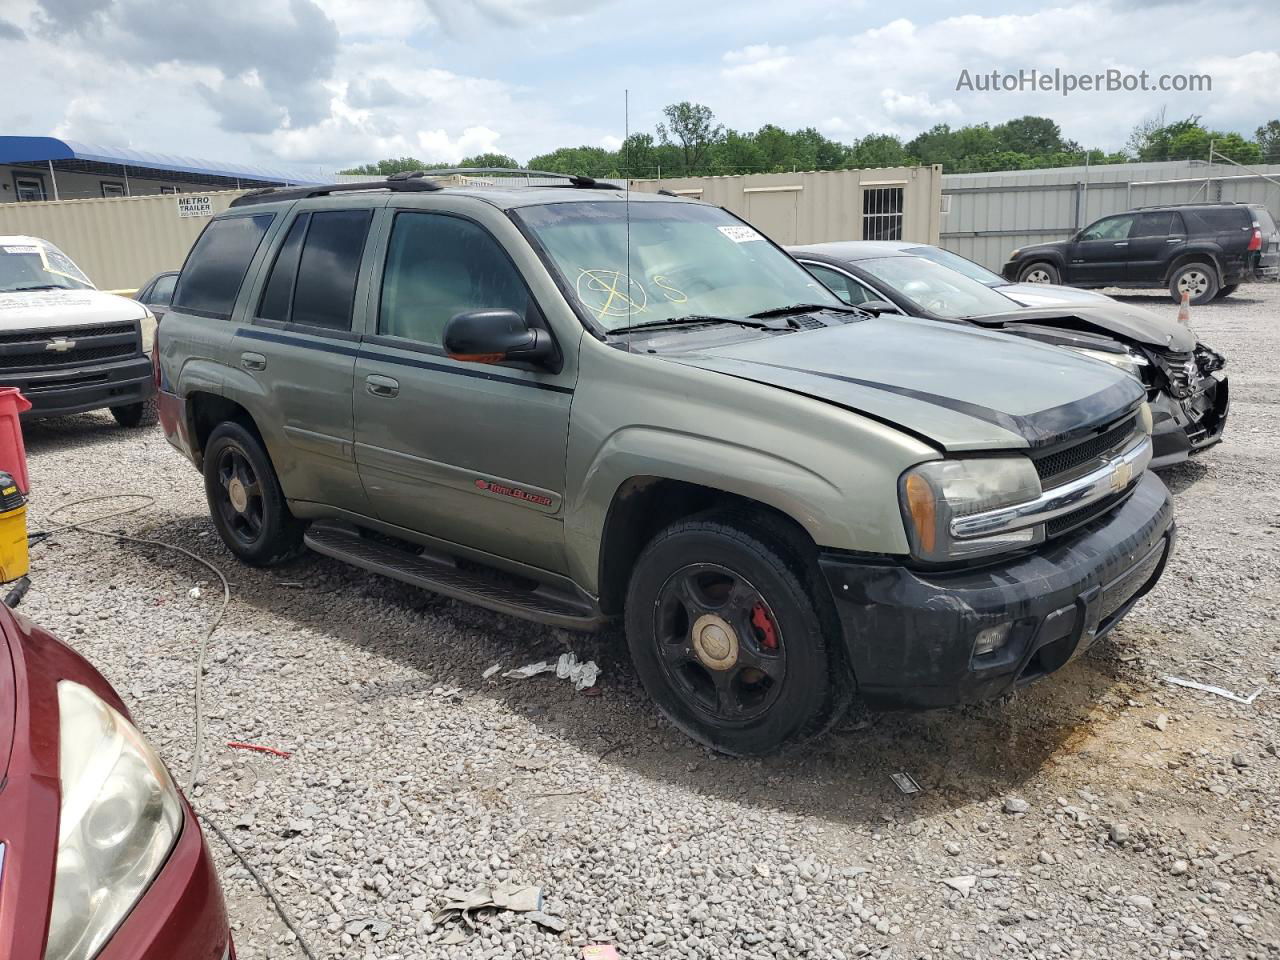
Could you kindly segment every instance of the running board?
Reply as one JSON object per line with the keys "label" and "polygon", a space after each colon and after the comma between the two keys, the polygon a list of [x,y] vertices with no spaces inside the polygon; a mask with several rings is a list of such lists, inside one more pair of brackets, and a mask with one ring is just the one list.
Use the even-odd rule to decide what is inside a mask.
{"label": "running board", "polygon": [[361,536],[355,530],[316,523],[311,525],[304,537],[305,545],[318,553],[423,589],[498,612],[557,627],[576,630],[596,630],[609,621],[594,604],[569,598],[551,591],[545,586],[532,590],[522,590],[498,583],[481,575],[461,570]]}

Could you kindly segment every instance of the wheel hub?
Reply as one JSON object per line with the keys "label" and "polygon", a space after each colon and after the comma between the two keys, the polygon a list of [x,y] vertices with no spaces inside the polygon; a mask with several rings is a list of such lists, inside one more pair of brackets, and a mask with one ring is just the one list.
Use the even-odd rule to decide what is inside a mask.
{"label": "wheel hub", "polygon": [[241,479],[237,476],[231,479],[227,486],[228,497],[233,508],[239,513],[244,514],[248,505],[248,496]]}
{"label": "wheel hub", "polygon": [[691,642],[695,653],[699,660],[707,669],[721,671],[730,669],[737,663],[739,651],[739,642],[737,634],[727,621],[715,614],[704,614],[695,621],[691,631]]}

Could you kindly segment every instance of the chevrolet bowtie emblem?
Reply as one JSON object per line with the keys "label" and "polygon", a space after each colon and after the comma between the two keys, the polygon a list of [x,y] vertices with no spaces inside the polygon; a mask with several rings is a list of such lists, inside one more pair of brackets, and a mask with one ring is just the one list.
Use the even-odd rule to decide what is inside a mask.
{"label": "chevrolet bowtie emblem", "polygon": [[55,337],[48,342],[45,347],[46,351],[66,352],[72,349],[76,346],[77,341],[69,339],[65,337]]}
{"label": "chevrolet bowtie emblem", "polygon": [[1122,491],[1128,486],[1132,479],[1133,473],[1133,468],[1131,464],[1125,461],[1120,461],[1115,464],[1116,469],[1112,473],[1110,479],[1110,484],[1113,491],[1117,493]]}

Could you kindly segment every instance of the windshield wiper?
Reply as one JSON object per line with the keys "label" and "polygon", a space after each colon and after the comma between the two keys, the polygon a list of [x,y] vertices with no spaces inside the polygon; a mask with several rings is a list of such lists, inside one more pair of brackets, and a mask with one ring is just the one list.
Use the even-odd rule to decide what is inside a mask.
{"label": "windshield wiper", "polygon": [[819,311],[831,311],[847,313],[863,314],[866,312],[851,306],[828,305],[812,303],[798,303],[793,305],[782,306],[750,314],[750,318],[761,319],[799,313],[805,313]]}
{"label": "windshield wiper", "polygon": [[46,284],[42,285],[31,285],[8,288],[3,292],[26,292],[48,290],[54,290],[63,289],[60,285],[54,284]]}
{"label": "windshield wiper", "polygon": [[745,318],[693,314],[682,316],[633,324],[608,330],[608,334],[615,334],[675,325],[721,323],[733,324],[756,329],[768,329],[767,325]]}

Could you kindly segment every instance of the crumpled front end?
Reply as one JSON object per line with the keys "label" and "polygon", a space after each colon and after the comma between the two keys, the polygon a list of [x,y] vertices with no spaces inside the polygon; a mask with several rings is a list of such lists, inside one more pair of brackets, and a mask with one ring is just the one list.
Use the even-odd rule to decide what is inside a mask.
{"label": "crumpled front end", "polygon": [[1146,350],[1151,365],[1147,368],[1149,399],[1152,412],[1154,456],[1150,467],[1157,469],[1172,465],[1220,442],[1224,434],[1229,406],[1229,386],[1225,370],[1226,358],[1198,342],[1192,352]]}

